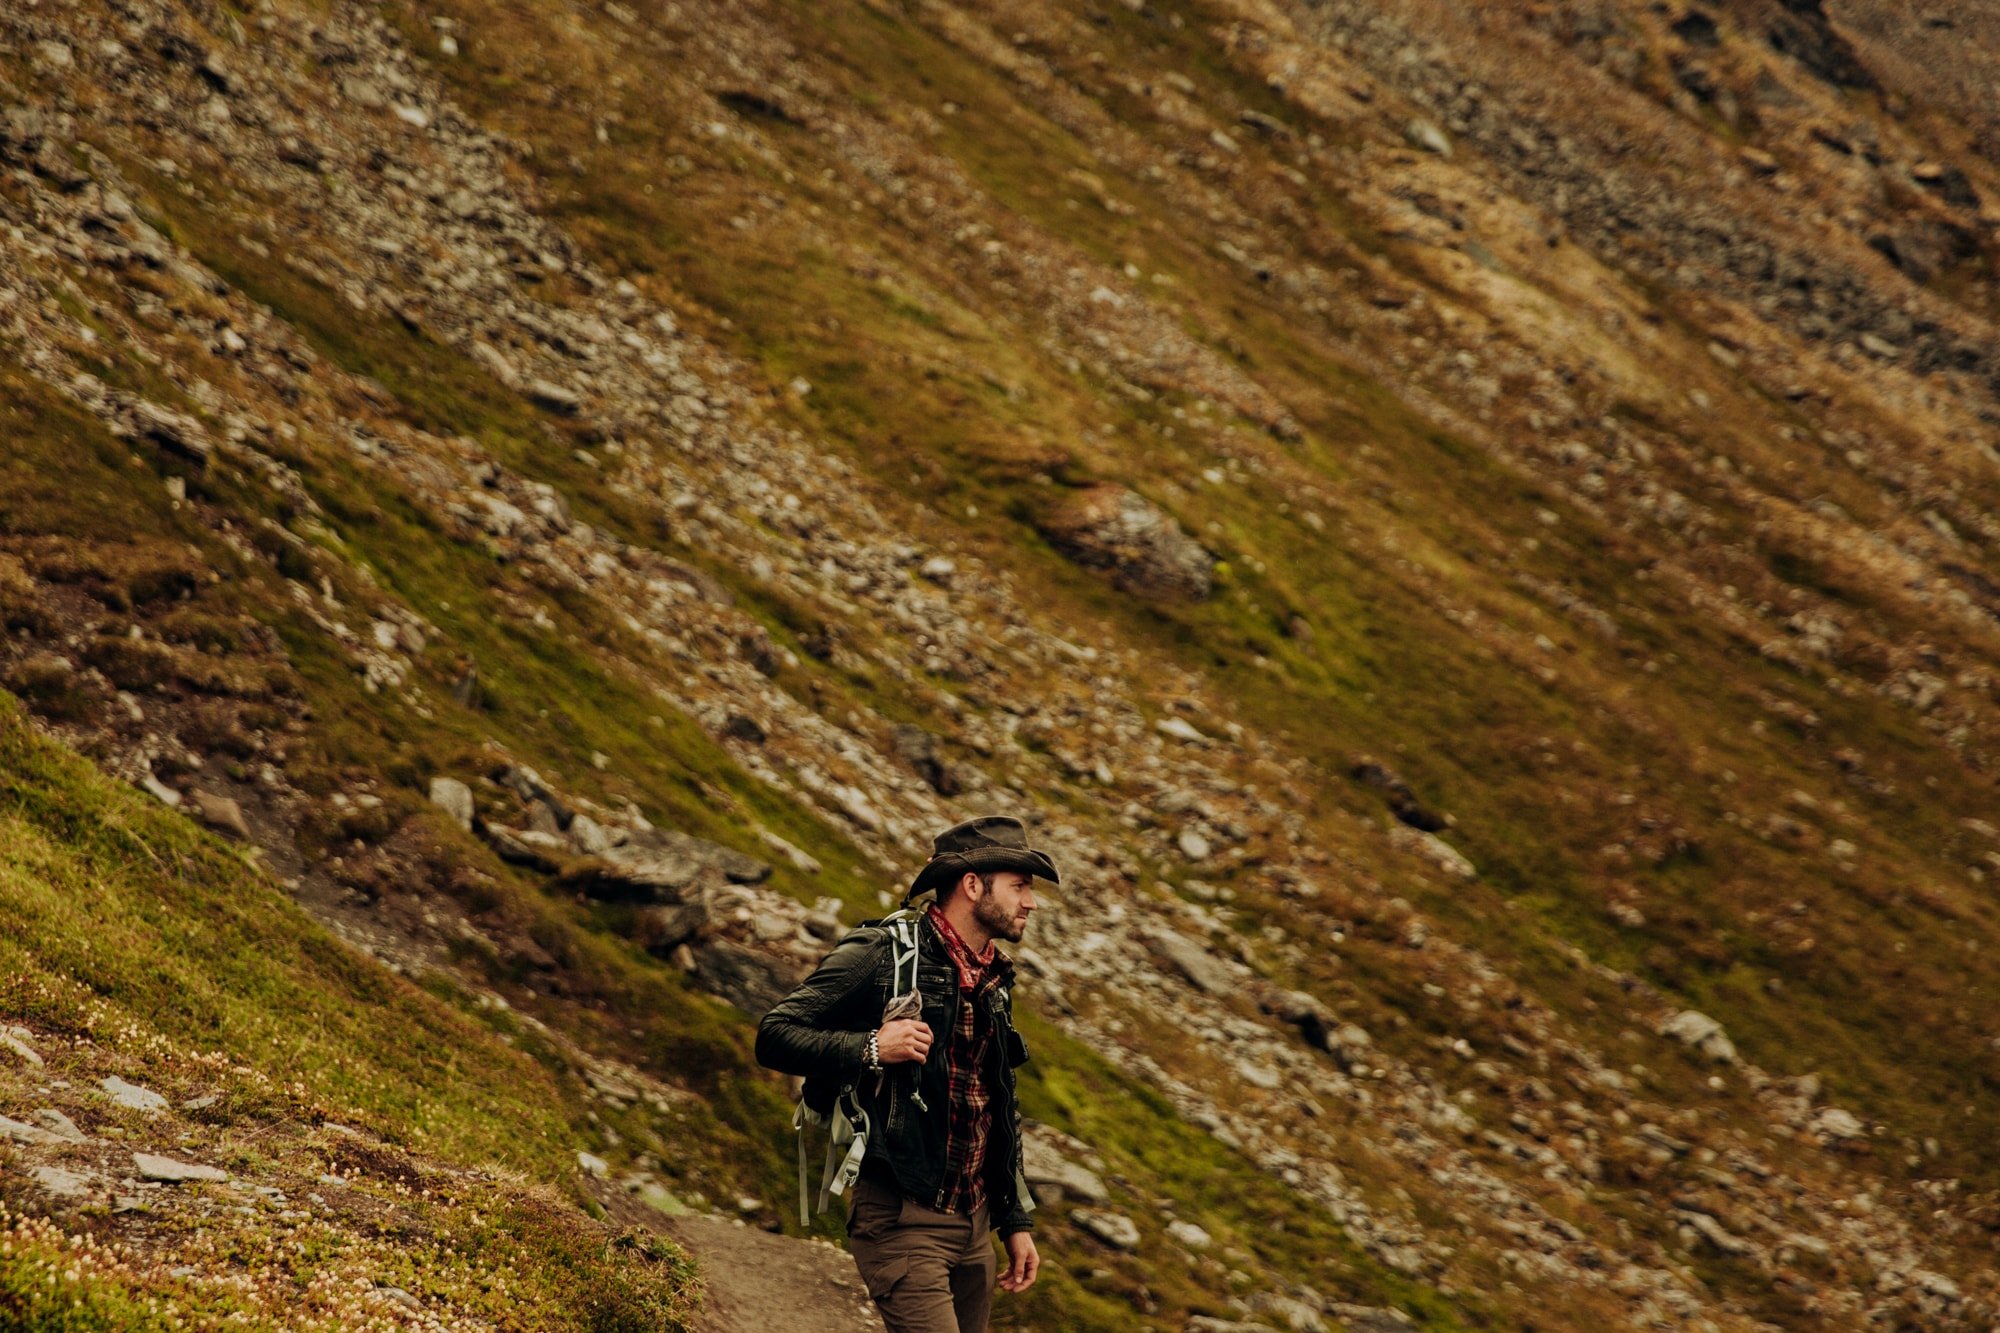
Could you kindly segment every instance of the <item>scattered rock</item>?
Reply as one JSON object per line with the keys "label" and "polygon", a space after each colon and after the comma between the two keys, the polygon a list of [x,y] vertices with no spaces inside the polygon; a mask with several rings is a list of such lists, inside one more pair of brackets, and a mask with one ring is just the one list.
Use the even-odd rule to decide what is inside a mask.
{"label": "scattered rock", "polygon": [[74,1171],[50,1165],[40,1165],[31,1169],[28,1174],[46,1193],[61,1198],[84,1198],[93,1193],[95,1182],[93,1177]]}
{"label": "scattered rock", "polygon": [[821,863],[811,855],[774,833],[760,828],[758,832],[761,841],[788,861],[796,869],[808,874],[819,874],[822,869]]}
{"label": "scattered rock", "polygon": [[1417,853],[1451,876],[1467,880],[1476,879],[1479,873],[1475,865],[1460,852],[1435,834],[1399,823],[1389,830],[1390,842],[1399,849]]}
{"label": "scattered rock", "polygon": [[1677,1208],[1676,1217],[1724,1257],[1744,1257],[1759,1253],[1758,1247],[1730,1233],[1718,1220],[1704,1212]]}
{"label": "scattered rock", "polygon": [[1269,1292],[1256,1294],[1247,1302],[1256,1313],[1275,1319],[1292,1333],[1325,1333],[1326,1323],[1318,1303],[1306,1301],[1296,1296]]}
{"label": "scattered rock", "polygon": [[1198,601],[1211,595],[1216,559],[1182,528],[1171,516],[1136,492],[1118,485],[1097,485],[1068,494],[1036,519],[1036,526],[1057,549],[1083,567],[1107,572],[1118,587],[1138,595],[1168,601]]}
{"label": "scattered rock", "polygon": [[1155,723],[1155,730],[1167,737],[1189,743],[1196,744],[1205,743],[1208,738],[1191,724],[1178,717],[1167,717]]}
{"label": "scattered rock", "polygon": [[572,846],[582,855],[602,855],[608,853],[617,845],[617,839],[613,832],[586,815],[578,814],[572,819],[568,832]]}
{"label": "scattered rock", "polygon": [[62,1141],[60,1137],[49,1130],[0,1115],[0,1138],[24,1145],[51,1145]]}
{"label": "scattered rock", "polygon": [[1182,854],[1190,861],[1197,862],[1204,860],[1211,854],[1212,849],[1206,837],[1195,829],[1182,829],[1177,838],[1177,845]]}
{"label": "scattered rock", "polygon": [[1266,1090],[1274,1090],[1283,1084],[1283,1075],[1275,1065],[1251,1060],[1239,1060],[1236,1064],[1236,1069],[1242,1081],[1250,1086]]}
{"label": "scattered rock", "polygon": [[341,83],[341,91],[347,99],[366,109],[378,110],[388,106],[388,98],[377,85],[367,79],[356,76],[344,79]]}
{"label": "scattered rock", "polygon": [[142,1152],[133,1152],[134,1166],[142,1178],[163,1183],[224,1182],[229,1179],[228,1173],[217,1168],[202,1165],[186,1163],[164,1156]]}
{"label": "scattered rock", "polygon": [[558,882],[601,901],[679,904],[701,879],[706,868],[698,858],[686,852],[637,847],[629,844],[569,865]]}
{"label": "scattered rock", "polygon": [[1186,1248],[1198,1251],[1207,1249],[1213,1242],[1212,1236],[1202,1226],[1183,1220],[1177,1219],[1166,1224],[1165,1232],[1172,1239]]}
{"label": "scattered rock", "polygon": [[0,150],[4,150],[7,156],[16,160],[26,160],[42,148],[46,131],[46,120],[40,111],[24,106],[11,106],[0,110]]}
{"label": "scattered rock", "polygon": [[1322,1050],[1331,1049],[1336,1024],[1333,1016],[1312,996],[1300,991],[1277,991],[1260,998],[1260,1007],[1281,1020],[1296,1027],[1308,1044]]}
{"label": "scattered rock", "polygon": [[576,1157],[579,1168],[591,1176],[601,1179],[608,1177],[610,1166],[604,1158],[583,1150],[577,1150]]}
{"label": "scattered rock", "polygon": [[1447,157],[1452,155],[1453,145],[1443,130],[1433,122],[1423,118],[1412,118],[1403,126],[1403,137],[1410,145],[1424,151]]}
{"label": "scattered rock", "polygon": [[882,829],[884,825],[880,814],[865,794],[848,785],[835,785],[829,793],[834,799],[836,807],[851,820],[862,827],[874,831]]}
{"label": "scattered rock", "polygon": [[1327,1312],[1342,1323],[1349,1333],[1405,1333],[1416,1326],[1415,1322],[1401,1311],[1389,1308],[1363,1306],[1349,1303],[1335,1302],[1327,1306]]}
{"label": "scattered rock", "polygon": [[213,450],[213,445],[200,423],[183,414],[163,408],[149,401],[141,399],[134,402],[131,409],[131,427],[134,434],[188,460],[205,465]]}
{"label": "scattered rock", "polygon": [[640,910],[635,921],[635,938],[648,952],[661,957],[670,956],[677,946],[700,937],[709,924],[709,909],[700,900],[649,907]]}
{"label": "scattered rock", "polygon": [[1239,980],[1231,967],[1198,944],[1164,927],[1152,931],[1148,939],[1174,968],[1199,989],[1210,994],[1230,994],[1235,988]]}
{"label": "scattered rock", "polygon": [[166,1098],[146,1088],[128,1082],[119,1076],[106,1076],[99,1084],[103,1091],[118,1105],[150,1114],[166,1110],[169,1104]]}
{"label": "scattered rock", "polygon": [[1023,1167],[1026,1178],[1041,1204],[1053,1204],[1070,1197],[1088,1204],[1101,1204],[1108,1198],[1108,1191],[1102,1178],[1086,1167],[1069,1159],[1044,1135],[1030,1127],[1023,1139]]}
{"label": "scattered rock", "polygon": [[696,979],[707,989],[727,1000],[745,1013],[760,1017],[784,998],[804,975],[804,966],[786,962],[727,940],[715,940],[693,949]]}
{"label": "scattered rock", "polygon": [[15,1059],[34,1067],[41,1067],[44,1063],[43,1058],[26,1041],[27,1034],[24,1029],[14,1028],[0,1028],[0,1051],[12,1055]]}
{"label": "scattered rock", "polygon": [[694,1215],[694,1211],[657,1181],[646,1179],[631,1190],[639,1202],[668,1217],[682,1217]]}
{"label": "scattered rock", "polygon": [[37,1110],[35,1116],[43,1128],[60,1139],[73,1143],[84,1143],[90,1140],[69,1117],[59,1110],[44,1107]]}
{"label": "scattered rock", "polygon": [[251,841],[251,832],[239,803],[235,799],[196,789],[191,795],[196,812],[202,821],[212,829],[240,841]]}
{"label": "scattered rock", "polygon": [[392,1302],[410,1311],[421,1312],[423,1308],[421,1301],[414,1295],[405,1289],[395,1286],[384,1285],[373,1288],[373,1295]]}
{"label": "scattered rock", "polygon": [[488,822],[482,826],[482,831],[489,844],[502,859],[512,864],[522,865],[541,872],[553,874],[563,868],[570,854],[569,842],[560,836],[535,830],[521,830]]}
{"label": "scattered rock", "polygon": [[1128,1216],[1110,1211],[1078,1207],[1070,1213],[1071,1220],[1086,1233],[1115,1248],[1129,1252],[1138,1250],[1142,1237],[1137,1226]]}
{"label": "scattered rock", "polygon": [[558,415],[574,416],[580,413],[582,406],[582,399],[569,389],[545,379],[533,379],[526,386],[526,394],[532,402]]}
{"label": "scattered rock", "polygon": [[177,808],[181,805],[183,798],[180,792],[162,782],[149,771],[139,780],[141,788],[158,800],[171,808]]}
{"label": "scattered rock", "polygon": [[1674,1015],[1660,1026],[1660,1033],[1693,1049],[1698,1053],[1718,1063],[1734,1063],[1737,1057],[1736,1049],[1720,1023],[1712,1018],[1693,1010],[1685,1010]]}
{"label": "scattered rock", "polygon": [[436,777],[430,781],[428,798],[462,828],[469,830],[473,827],[476,812],[473,794],[468,784],[458,779],[447,777]]}
{"label": "scattered rock", "polygon": [[771,865],[733,849],[684,834],[657,830],[633,835],[628,842],[567,866],[560,881],[592,897],[610,901],[673,903],[684,901],[691,890],[705,880],[758,885],[771,875]]}
{"label": "scattered rock", "polygon": [[1372,756],[1363,755],[1355,757],[1350,768],[1350,776],[1366,785],[1383,792],[1392,814],[1405,825],[1424,832],[1439,832],[1448,827],[1450,821],[1418,800],[1408,783],[1393,769]]}
{"label": "scattered rock", "polygon": [[1837,1143],[1865,1140],[1868,1135],[1866,1126],[1850,1112],[1836,1107],[1821,1108],[1809,1124],[1812,1131],[1826,1141]]}
{"label": "scattered rock", "polygon": [[894,729],[892,741],[897,753],[937,794],[947,797],[956,796],[963,790],[961,781],[942,757],[935,737],[918,726],[903,724]]}

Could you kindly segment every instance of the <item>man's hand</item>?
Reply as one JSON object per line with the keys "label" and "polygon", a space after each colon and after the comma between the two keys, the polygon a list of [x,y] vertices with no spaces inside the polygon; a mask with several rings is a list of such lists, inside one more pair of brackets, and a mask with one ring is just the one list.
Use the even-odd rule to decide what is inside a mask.
{"label": "man's hand", "polygon": [[877,1044],[878,1056],[885,1065],[906,1062],[923,1062],[927,1057],[933,1041],[932,1031],[923,1021],[915,1019],[899,1019],[886,1024],[879,1030]]}
{"label": "man's hand", "polygon": [[1026,1291],[1034,1282],[1039,1270],[1039,1256],[1031,1232],[1021,1231],[1006,1236],[1002,1242],[1009,1262],[1007,1269],[997,1278],[997,1285],[1002,1290],[1010,1292]]}

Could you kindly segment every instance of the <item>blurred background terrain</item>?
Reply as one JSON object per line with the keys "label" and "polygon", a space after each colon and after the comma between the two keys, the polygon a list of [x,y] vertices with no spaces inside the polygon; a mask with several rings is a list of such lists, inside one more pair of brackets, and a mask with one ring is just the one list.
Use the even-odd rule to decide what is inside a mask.
{"label": "blurred background terrain", "polygon": [[[1480,7],[1407,0],[743,0],[36,2],[0,14],[0,1318],[32,1327],[755,1327],[736,1278],[762,1265],[865,1320],[842,1255],[798,1237],[787,1085],[748,1058],[753,1019],[850,925],[893,903],[936,828],[973,813],[1020,812],[1065,869],[1018,952],[1044,1279],[995,1311],[1003,1328],[1989,1328],[2000,1311],[2000,1035],[1992,1028],[2000,702],[2000,18],[1971,0],[1548,0]],[[760,1250],[719,1216],[796,1240]]]}

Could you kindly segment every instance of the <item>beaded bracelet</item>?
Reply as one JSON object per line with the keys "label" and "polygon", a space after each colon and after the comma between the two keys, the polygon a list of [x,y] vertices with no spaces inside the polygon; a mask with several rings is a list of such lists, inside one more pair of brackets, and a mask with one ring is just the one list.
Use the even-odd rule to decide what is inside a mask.
{"label": "beaded bracelet", "polygon": [[883,1068],[879,1050],[879,1032],[869,1034],[866,1048],[865,1061],[867,1068],[872,1071],[880,1072]]}

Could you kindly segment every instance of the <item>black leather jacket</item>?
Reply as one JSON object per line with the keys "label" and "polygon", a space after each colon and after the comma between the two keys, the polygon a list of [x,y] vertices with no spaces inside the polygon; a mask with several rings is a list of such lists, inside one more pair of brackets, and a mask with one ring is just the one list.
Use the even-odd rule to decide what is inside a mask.
{"label": "black leather jacket", "polygon": [[[933,925],[920,922],[917,986],[922,998],[922,1019],[937,1034],[925,1063],[888,1065],[880,1078],[864,1066],[868,1035],[879,1029],[891,989],[891,942],[888,930],[867,924],[846,936],[803,983],[761,1019],[755,1050],[760,1065],[806,1078],[805,1098],[816,1109],[828,1108],[841,1088],[851,1085],[871,1124],[863,1170],[890,1174],[905,1197],[926,1203],[936,1198],[943,1180],[948,1099],[947,1044],[956,1023],[961,995],[955,969]],[[1021,1125],[1014,1071],[1028,1056],[1011,1020],[1011,972],[999,983],[976,994],[976,1002],[987,1003],[994,1030],[985,1082],[992,1093],[993,1122],[986,1152],[987,1197],[994,1228],[1001,1236],[1033,1229],[1029,1213],[1035,1206],[1022,1170]],[[912,1096],[913,1088],[921,1092],[922,1108]]]}

